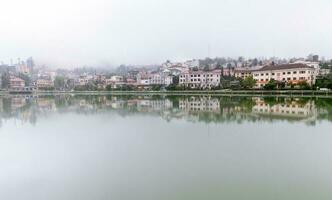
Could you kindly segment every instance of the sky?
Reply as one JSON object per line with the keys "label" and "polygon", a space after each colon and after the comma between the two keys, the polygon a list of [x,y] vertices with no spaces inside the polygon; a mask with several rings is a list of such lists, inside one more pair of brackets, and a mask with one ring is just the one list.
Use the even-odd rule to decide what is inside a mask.
{"label": "sky", "polygon": [[178,61],[194,58],[217,57],[266,57],[275,56],[287,58],[297,56],[305,57],[312,52],[328,58],[332,58],[332,0],[326,0],[159,0],[11,0],[0,0],[1,9],[0,14],[0,60],[8,63],[11,57],[15,60],[19,57],[23,59],[32,56],[40,63],[64,67],[70,67],[82,65],[115,66],[121,64],[158,64],[167,60]]}

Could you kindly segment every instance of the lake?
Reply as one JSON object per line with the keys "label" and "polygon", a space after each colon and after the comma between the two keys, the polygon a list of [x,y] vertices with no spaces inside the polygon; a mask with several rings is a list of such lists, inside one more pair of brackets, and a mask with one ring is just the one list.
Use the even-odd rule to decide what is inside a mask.
{"label": "lake", "polygon": [[157,96],[109,96],[97,95],[96,96],[65,94],[52,96],[5,96],[0,98],[0,199],[65,200],[97,200],[101,199],[124,200],[128,199],[151,200],[194,200],[198,199],[257,200],[323,200],[332,199],[332,98],[269,97]]}

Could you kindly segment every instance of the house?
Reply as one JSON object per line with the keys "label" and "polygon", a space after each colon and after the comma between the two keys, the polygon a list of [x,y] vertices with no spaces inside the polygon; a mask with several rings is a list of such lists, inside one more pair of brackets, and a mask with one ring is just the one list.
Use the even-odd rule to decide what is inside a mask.
{"label": "house", "polygon": [[124,77],[122,76],[113,76],[110,78],[105,80],[105,84],[106,86],[110,86],[114,89],[116,89],[125,85],[127,84],[124,81]]}
{"label": "house", "polygon": [[150,84],[149,74],[146,72],[140,72],[137,76],[137,85],[142,86],[149,86]]}
{"label": "house", "polygon": [[79,77],[76,83],[76,85],[81,86],[89,85],[87,84],[92,81],[92,77],[83,75]]}
{"label": "house", "polygon": [[110,81],[115,82],[124,82],[124,80],[123,76],[112,76],[110,79]]}

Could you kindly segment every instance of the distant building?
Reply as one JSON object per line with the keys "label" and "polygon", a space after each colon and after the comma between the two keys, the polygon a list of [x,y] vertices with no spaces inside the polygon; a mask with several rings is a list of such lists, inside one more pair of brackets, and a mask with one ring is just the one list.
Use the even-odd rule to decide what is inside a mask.
{"label": "distant building", "polygon": [[19,64],[18,63],[16,71],[23,74],[29,74],[30,72],[29,67],[28,69],[27,65],[23,62]]}
{"label": "distant building", "polygon": [[76,81],[75,85],[78,86],[84,86],[89,85],[87,84],[93,80],[93,78],[89,76],[85,76],[83,75],[79,77]]}
{"label": "distant building", "polygon": [[10,90],[17,91],[23,91],[25,87],[25,81],[22,79],[18,77],[14,76],[10,76],[9,81],[9,86]]}
{"label": "distant building", "polygon": [[318,55],[314,55],[313,58],[313,62],[319,62],[319,56]]}
{"label": "distant building", "polygon": [[315,62],[319,62],[319,55],[315,55],[311,54],[307,57],[307,61]]}
{"label": "distant building", "polygon": [[112,76],[110,79],[110,81],[117,82],[124,82],[124,77],[122,76]]}
{"label": "distant building", "polygon": [[32,57],[31,57],[27,59],[26,63],[27,67],[32,74],[35,65],[34,61]]}
{"label": "distant building", "polygon": [[53,88],[54,86],[54,82],[52,80],[48,79],[38,79],[36,83],[37,89]]}

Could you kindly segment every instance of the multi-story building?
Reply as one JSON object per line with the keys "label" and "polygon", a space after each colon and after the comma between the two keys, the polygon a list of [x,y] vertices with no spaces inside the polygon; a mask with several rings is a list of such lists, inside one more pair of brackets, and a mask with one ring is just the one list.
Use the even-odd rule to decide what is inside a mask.
{"label": "multi-story building", "polygon": [[303,64],[287,64],[283,65],[275,65],[265,66],[260,69],[252,71],[253,77],[256,81],[256,87],[259,88],[263,87],[266,84],[271,80],[274,80],[290,84],[296,84],[302,81],[306,81],[309,85],[313,85],[315,83],[316,77],[316,69],[310,66]]}
{"label": "multi-story building", "polygon": [[242,78],[242,79],[246,78],[253,75],[252,74],[253,69],[247,68],[238,68],[234,70],[234,76],[237,78]]}
{"label": "multi-story building", "polygon": [[182,86],[183,86],[191,88],[211,88],[219,86],[220,84],[221,70],[215,70],[211,71],[188,71],[180,74],[179,80],[179,84]]}
{"label": "multi-story building", "polygon": [[148,75],[150,85],[163,85],[167,86],[171,84],[172,84],[172,76],[162,73],[152,73]]}
{"label": "multi-story building", "polygon": [[137,74],[137,85],[145,86],[156,85],[162,85],[167,86],[173,83],[172,78],[172,76],[168,74],[170,73],[157,72],[153,73],[144,72]]}
{"label": "multi-story building", "polygon": [[22,79],[18,77],[14,76],[10,76],[9,82],[9,86],[10,90],[17,91],[23,91],[25,87],[25,81]]}
{"label": "multi-story building", "polygon": [[38,79],[36,82],[37,87],[38,89],[49,88],[53,88],[54,86],[54,82],[52,80],[48,79]]}

